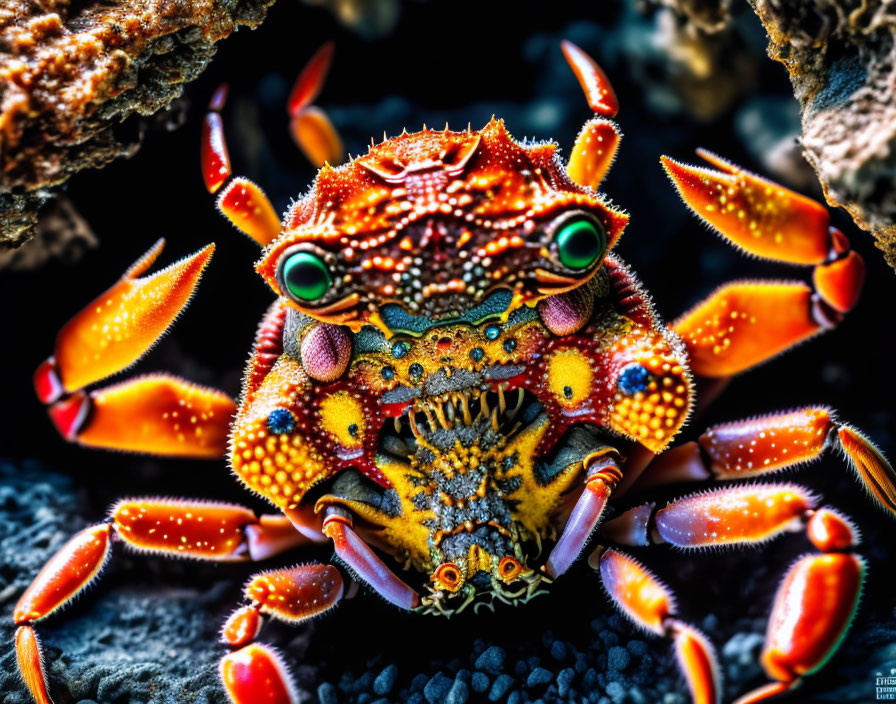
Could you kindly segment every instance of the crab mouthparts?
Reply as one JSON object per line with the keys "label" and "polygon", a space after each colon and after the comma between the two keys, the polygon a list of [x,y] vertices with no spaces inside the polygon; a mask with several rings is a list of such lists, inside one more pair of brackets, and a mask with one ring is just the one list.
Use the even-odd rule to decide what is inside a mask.
{"label": "crab mouthparts", "polygon": [[406,459],[416,453],[421,442],[440,447],[451,447],[456,440],[467,446],[478,445],[477,437],[483,435],[508,439],[534,420],[542,410],[542,406],[529,391],[522,388],[508,390],[506,382],[489,389],[473,387],[415,400],[403,415],[394,417],[391,424],[385,423],[380,439],[379,448],[400,459]]}

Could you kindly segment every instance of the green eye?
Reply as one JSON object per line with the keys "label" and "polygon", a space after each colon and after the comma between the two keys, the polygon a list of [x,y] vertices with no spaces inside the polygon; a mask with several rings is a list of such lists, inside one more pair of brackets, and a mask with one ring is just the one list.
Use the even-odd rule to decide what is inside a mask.
{"label": "green eye", "polygon": [[306,251],[300,251],[288,256],[281,268],[281,279],[287,293],[296,299],[309,302],[318,300],[328,291],[332,284],[332,279],[325,264],[318,256]]}
{"label": "green eye", "polygon": [[559,258],[562,264],[570,269],[581,270],[592,266],[603,253],[605,248],[605,237],[603,229],[597,222],[587,217],[579,217],[569,220],[558,228],[555,237]]}

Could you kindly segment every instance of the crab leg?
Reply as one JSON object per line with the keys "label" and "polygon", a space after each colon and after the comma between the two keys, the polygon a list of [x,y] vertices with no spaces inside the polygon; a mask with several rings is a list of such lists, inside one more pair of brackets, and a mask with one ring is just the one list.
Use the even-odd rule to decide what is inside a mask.
{"label": "crab leg", "polygon": [[231,178],[232,171],[224,133],[223,123],[220,113],[226,101],[226,86],[221,86],[215,92],[210,102],[203,126],[201,145],[201,165],[204,182],[209,193],[214,194],[226,184],[217,201],[218,208],[239,230],[263,246],[275,239],[280,231],[280,221],[270,201],[261,189],[249,179],[242,177]]}
{"label": "crab leg", "polygon": [[230,647],[239,649],[223,657],[219,667],[219,674],[229,698],[235,704],[253,704],[257,702],[275,702],[279,704],[295,704],[299,701],[290,675],[280,656],[268,646],[252,642],[260,631],[263,614],[295,625],[331,609],[343,596],[343,580],[337,569],[331,565],[308,564],[254,575],[244,588],[244,597],[248,603],[231,614],[221,632],[221,642]]}
{"label": "crab leg", "polygon": [[694,704],[719,704],[721,695],[721,681],[714,649],[708,639],[693,627],[675,618],[676,609],[672,594],[649,570],[629,556],[615,550],[600,547],[589,557],[589,564],[599,571],[605,588],[613,601],[635,624],[656,635],[664,636],[673,640],[678,663],[687,681]]}
{"label": "crab leg", "polygon": [[701,376],[724,377],[739,373],[836,324],[856,303],[863,283],[865,266],[861,256],[851,250],[848,239],[837,229],[829,226],[829,215],[823,206],[782,186],[752,174],[708,152],[697,152],[720,170],[688,166],[662,156],[662,164],[681,195],[694,212],[736,246],[755,256],[793,264],[813,266],[813,287],[798,281],[771,282],[745,281],[725,285],[671,326],[683,339],[688,348],[693,371]]}
{"label": "crab leg", "polygon": [[618,102],[609,80],[596,62],[576,45],[568,41],[563,41],[562,48],[565,58],[579,81],[591,108],[598,116],[587,122],[579,133],[572,149],[567,169],[568,174],[572,180],[580,185],[597,189],[613,162],[621,136],[617,126],[610,120],[618,111]]}
{"label": "crab leg", "polygon": [[704,480],[713,477],[724,480],[739,479],[767,474],[818,458],[826,450],[834,448],[841,450],[865,488],[877,502],[891,514],[896,514],[896,473],[888,461],[869,439],[853,427],[838,421],[831,410],[823,407],[810,407],[804,409],[718,425],[710,428],[695,442],[686,443],[665,453],[653,461],[638,481],[639,489],[674,482]]}
{"label": "crab leg", "polygon": [[823,553],[803,556],[790,569],[779,587],[769,621],[762,663],[769,676],[778,682],[761,688],[739,700],[738,704],[752,704],[797,686],[801,677],[817,670],[834,652],[848,629],[858,602],[864,571],[864,560],[849,552],[858,542],[857,531],[848,519],[830,508],[816,509],[816,499],[805,488],[794,485],[768,485],[731,487],[678,499],[654,514],[654,506],[628,512],[607,524],[608,535],[629,543],[667,542],[683,549],[758,543],[790,530],[804,528],[811,543]]}
{"label": "crab leg", "polygon": [[566,572],[585,547],[600,520],[607,502],[613,490],[623,476],[615,456],[605,456],[598,459],[589,469],[584,491],[576,503],[560,537],[550,554],[545,564],[545,570],[550,577],[554,578]]}
{"label": "crab leg", "polygon": [[353,573],[370,586],[382,597],[399,608],[410,610],[419,605],[420,597],[418,593],[397,577],[353,530],[351,516],[348,512],[336,506],[328,506],[323,525],[323,533],[332,540],[337,555]]}
{"label": "crab leg", "polygon": [[97,578],[108,560],[113,541],[121,541],[140,551],[215,561],[260,560],[310,541],[295,531],[284,516],[257,516],[249,509],[234,505],[171,499],[122,500],[113,507],[107,521],[83,530],[72,538],[49,560],[15,605],[13,620],[17,627],[16,646],[20,671],[37,704],[51,703],[39,644],[32,625],[46,618],[68,603]]}
{"label": "crab leg", "polygon": [[236,409],[234,401],[221,391],[202,387],[170,375],[158,374],[133,379],[87,393],[81,391],[49,406],[49,415],[59,431],[67,440],[88,446],[170,456],[220,458],[226,450],[230,421]]}

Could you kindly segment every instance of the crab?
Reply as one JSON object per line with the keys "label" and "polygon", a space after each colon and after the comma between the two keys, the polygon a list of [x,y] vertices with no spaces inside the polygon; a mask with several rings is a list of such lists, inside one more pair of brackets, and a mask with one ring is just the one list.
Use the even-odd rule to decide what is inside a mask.
{"label": "crab", "polygon": [[[233,703],[294,704],[298,698],[283,656],[258,639],[264,618],[299,624],[336,606],[353,579],[401,609],[440,615],[529,601],[566,572],[594,537],[600,543],[588,558],[614,604],[640,628],[671,641],[694,703],[720,702],[723,688],[709,638],[678,617],[673,592],[624,548],[668,543],[684,550],[757,543],[799,529],[815,549],[792,564],[777,590],[761,660],[771,682],[737,700],[755,703],[791,690],[831,656],[848,627],[859,598],[865,563],[857,553],[858,533],[850,519],[798,484],[769,481],[770,475],[839,448],[874,501],[896,514],[896,474],[872,442],[825,407],[808,407],[709,427],[696,441],[672,444],[698,402],[695,389],[712,387],[835,325],[857,303],[865,265],[820,204],[704,151],[709,167],[693,167],[663,156],[661,165],[693,212],[738,248],[758,257],[812,268],[812,281],[740,282],[724,286],[670,325],[662,324],[634,274],[611,252],[629,217],[598,191],[618,148],[617,99],[603,70],[569,41],[561,47],[593,110],[564,165],[553,143],[516,142],[496,118],[480,129],[407,131],[340,165],[342,145],[325,112],[314,105],[330,64],[332,45],[323,46],[300,75],[289,102],[294,137],[320,169],[312,188],[280,217],[255,183],[232,175],[222,127],[223,90],[213,96],[202,137],[202,175],[225,217],[264,248],[255,268],[276,295],[257,332],[239,400],[170,375],[156,374],[88,390],[139,360],[185,308],[213,252],[213,244],[153,274],[146,273],[164,247],[160,240],[115,283],[61,328],[52,356],[34,373],[36,391],[61,435],[79,445],[172,456],[227,458],[237,479],[277,509],[262,516],[243,506],[182,499],[128,498],[112,506],[108,519],[75,535],[43,568],[14,607],[16,657],[26,685],[39,704],[52,702],[35,625],[59,610],[99,576],[116,542],[144,552],[203,560],[256,562],[315,543],[331,543],[337,564],[307,564],[255,574],[245,585],[244,600],[221,628],[220,680]],[[649,502],[604,520],[610,503],[646,488],[689,483],[701,489],[659,507]]]}

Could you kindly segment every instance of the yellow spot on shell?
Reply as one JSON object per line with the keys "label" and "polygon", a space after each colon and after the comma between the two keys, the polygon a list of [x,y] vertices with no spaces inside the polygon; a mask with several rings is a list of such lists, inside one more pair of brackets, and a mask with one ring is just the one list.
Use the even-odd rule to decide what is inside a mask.
{"label": "yellow spot on shell", "polygon": [[320,414],[322,427],[333,436],[342,445],[346,447],[358,447],[362,444],[366,427],[366,419],[361,404],[346,391],[341,391],[324,398],[320,403]]}

